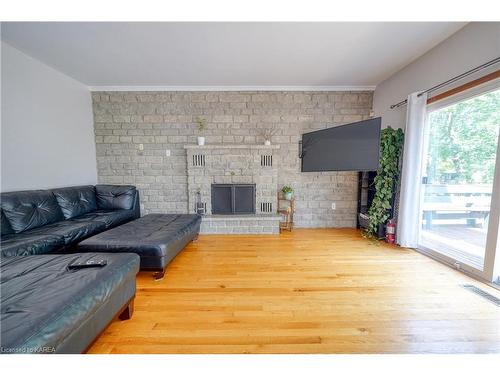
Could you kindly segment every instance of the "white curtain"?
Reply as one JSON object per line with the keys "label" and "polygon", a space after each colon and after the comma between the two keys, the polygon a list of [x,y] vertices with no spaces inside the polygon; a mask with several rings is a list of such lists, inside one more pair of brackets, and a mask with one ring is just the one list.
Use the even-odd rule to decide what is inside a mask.
{"label": "white curtain", "polygon": [[418,237],[419,233],[420,197],[422,177],[422,159],[425,143],[425,129],[427,93],[418,97],[418,93],[414,93],[408,96],[402,168],[399,206],[397,228],[397,241],[401,246],[414,248],[417,247]]}

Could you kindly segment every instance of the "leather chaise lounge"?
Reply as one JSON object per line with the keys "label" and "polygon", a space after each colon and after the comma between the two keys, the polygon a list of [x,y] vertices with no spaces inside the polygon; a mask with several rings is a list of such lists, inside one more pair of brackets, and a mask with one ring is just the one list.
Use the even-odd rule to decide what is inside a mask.
{"label": "leather chaise lounge", "polygon": [[[66,353],[80,353],[85,351],[116,316],[126,320],[131,316],[136,287],[136,275],[139,269],[139,257],[135,254],[89,254],[76,254],[44,255],[3,258],[1,280],[2,307],[1,320],[1,352],[7,354]],[[76,270],[70,270],[66,267],[75,260],[85,261],[104,257],[107,261],[107,266],[100,268],[84,268]]]}

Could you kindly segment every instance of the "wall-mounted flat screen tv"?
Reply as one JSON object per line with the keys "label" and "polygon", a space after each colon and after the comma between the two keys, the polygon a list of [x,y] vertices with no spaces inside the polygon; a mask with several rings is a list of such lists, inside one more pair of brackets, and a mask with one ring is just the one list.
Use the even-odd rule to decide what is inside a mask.
{"label": "wall-mounted flat screen tv", "polygon": [[380,135],[381,126],[381,118],[371,119],[330,128],[302,134],[301,157],[302,172],[339,171],[372,171],[377,170],[379,163]]}

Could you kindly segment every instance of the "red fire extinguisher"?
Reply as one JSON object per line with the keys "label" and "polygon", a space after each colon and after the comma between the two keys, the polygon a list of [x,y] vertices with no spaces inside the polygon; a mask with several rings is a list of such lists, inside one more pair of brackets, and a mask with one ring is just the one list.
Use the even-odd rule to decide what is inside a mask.
{"label": "red fire extinguisher", "polygon": [[394,244],[395,243],[395,239],[396,225],[394,219],[390,219],[387,224],[386,227],[386,239],[385,237],[386,242],[390,244]]}

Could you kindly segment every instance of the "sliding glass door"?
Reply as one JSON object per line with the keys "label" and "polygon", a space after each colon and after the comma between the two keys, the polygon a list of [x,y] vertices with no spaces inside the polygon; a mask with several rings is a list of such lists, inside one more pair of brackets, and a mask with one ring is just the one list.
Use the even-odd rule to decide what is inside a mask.
{"label": "sliding glass door", "polygon": [[492,269],[497,246],[498,228],[498,201],[500,196],[495,175],[498,162],[498,145],[500,122],[500,88],[487,89],[483,88],[483,92],[470,92],[460,98],[456,98],[428,107],[428,118],[426,126],[426,145],[424,156],[421,200],[421,220],[419,240],[419,248],[429,251],[446,261],[485,278],[492,278]]}

